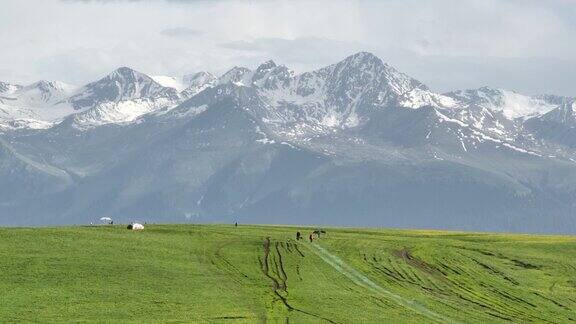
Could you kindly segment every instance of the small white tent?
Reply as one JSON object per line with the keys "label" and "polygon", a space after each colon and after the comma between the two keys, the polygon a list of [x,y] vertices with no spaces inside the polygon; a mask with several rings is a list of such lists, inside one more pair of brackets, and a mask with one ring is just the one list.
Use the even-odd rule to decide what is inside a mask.
{"label": "small white tent", "polygon": [[113,224],[113,220],[109,217],[101,217],[100,220],[101,221],[105,224]]}

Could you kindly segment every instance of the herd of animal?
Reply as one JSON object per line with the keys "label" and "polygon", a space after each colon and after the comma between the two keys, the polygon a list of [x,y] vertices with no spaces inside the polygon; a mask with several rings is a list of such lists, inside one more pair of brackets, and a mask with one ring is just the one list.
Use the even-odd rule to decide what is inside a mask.
{"label": "herd of animal", "polygon": [[[316,239],[319,239],[321,235],[322,234],[326,234],[326,231],[321,229],[317,229],[315,230],[309,234],[309,241],[312,242]],[[296,240],[298,241],[302,239],[303,239],[302,235],[299,230],[296,233]]]}

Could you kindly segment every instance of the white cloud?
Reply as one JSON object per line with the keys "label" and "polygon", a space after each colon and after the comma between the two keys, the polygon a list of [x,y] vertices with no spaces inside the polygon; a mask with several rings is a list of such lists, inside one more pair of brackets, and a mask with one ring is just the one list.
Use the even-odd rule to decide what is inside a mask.
{"label": "white cloud", "polygon": [[[397,67],[419,78],[433,88],[443,90],[453,88],[492,84],[528,92],[555,92],[573,95],[565,84],[571,82],[564,71],[576,71],[576,43],[575,2],[568,0],[547,1],[525,0],[440,0],[434,1],[400,0],[371,1],[367,0],[249,1],[232,0],[210,1],[137,1],[103,0],[97,1],[3,0],[0,12],[0,38],[3,42],[3,49],[0,53],[0,80],[31,82],[37,79],[59,79],[74,83],[88,82],[121,65],[127,65],[151,74],[177,75],[200,70],[208,70],[219,73],[234,65],[255,66],[258,62],[271,58],[301,71],[332,63],[355,51],[370,50]],[[545,73],[547,78],[539,88],[529,73]]]}

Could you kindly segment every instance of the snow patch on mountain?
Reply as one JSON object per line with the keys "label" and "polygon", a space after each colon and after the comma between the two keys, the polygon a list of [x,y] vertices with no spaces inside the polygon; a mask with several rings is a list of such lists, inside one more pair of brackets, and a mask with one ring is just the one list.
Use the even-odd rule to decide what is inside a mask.
{"label": "snow patch on mountain", "polygon": [[183,82],[182,78],[170,76],[150,76],[154,81],[163,86],[163,87],[172,88],[180,92],[186,88],[187,87],[185,83]]}
{"label": "snow patch on mountain", "polygon": [[23,87],[23,86],[16,84],[5,82],[0,81],[0,94],[3,95],[9,95],[17,91]]}
{"label": "snow patch on mountain", "polygon": [[187,85],[185,89],[180,92],[180,96],[185,99],[190,98],[202,91],[208,88],[216,86],[218,83],[218,78],[210,73],[206,72],[199,72],[194,74],[188,75],[184,77],[184,83]]}
{"label": "snow patch on mountain", "polygon": [[20,118],[16,118],[4,119],[0,116],[0,130],[5,131],[23,129],[48,129],[55,125],[54,123],[40,120],[36,119]]}
{"label": "snow patch on mountain", "polygon": [[4,130],[28,128],[33,129],[42,129],[51,127],[58,121],[74,112],[74,110],[69,104],[61,103],[61,101],[73,92],[76,87],[59,81],[50,81],[42,80],[27,86],[13,86],[7,87],[7,91],[0,98],[0,119],[1,129]]}
{"label": "snow patch on mountain", "polygon": [[152,99],[146,98],[137,98],[139,99],[128,100],[117,102],[106,102],[80,113],[73,115],[74,127],[78,129],[86,129],[100,126],[108,124],[115,124],[130,123],[135,121],[140,117],[146,114],[154,112],[167,107],[172,108],[176,105],[172,100],[165,98]]}
{"label": "snow patch on mountain", "polygon": [[555,109],[550,111],[538,118],[544,121],[554,122],[556,123],[568,125],[576,126],[576,100],[564,101],[560,106]]}
{"label": "snow patch on mountain", "polygon": [[52,106],[68,96],[74,91],[75,87],[60,81],[50,81],[42,80],[26,86],[20,86],[3,84],[4,91],[0,97],[0,104],[30,109],[48,107]]}
{"label": "snow patch on mountain", "polygon": [[398,103],[403,107],[411,108],[416,109],[425,106],[429,106],[449,108],[456,108],[459,103],[455,99],[448,96],[443,95],[434,93],[428,90],[423,89],[419,88],[416,88],[402,94]]}
{"label": "snow patch on mountain", "polygon": [[546,113],[558,106],[541,97],[535,96],[533,97],[520,94],[516,92],[502,89],[494,89],[486,87],[477,89],[459,90],[445,94],[468,105],[472,105],[481,106],[496,112],[502,112],[504,116],[510,119],[523,118],[527,118]]}
{"label": "snow patch on mountain", "polygon": [[494,108],[496,111],[499,107],[503,111],[504,115],[510,118],[528,117],[548,112],[555,108],[556,106],[548,103],[543,100],[537,99],[519,94],[511,91],[502,90],[503,96],[503,103],[500,107],[496,106]]}

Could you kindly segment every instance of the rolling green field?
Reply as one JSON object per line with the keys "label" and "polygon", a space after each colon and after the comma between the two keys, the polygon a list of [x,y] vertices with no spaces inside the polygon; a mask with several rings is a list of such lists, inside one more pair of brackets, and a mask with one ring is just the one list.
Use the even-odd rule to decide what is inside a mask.
{"label": "rolling green field", "polygon": [[[327,229],[327,234],[312,243],[307,240],[310,228],[269,226],[179,225],[150,225],[142,232],[127,231],[124,226],[69,227],[36,229],[26,228],[0,228],[0,322],[28,321],[45,322],[93,321],[100,322],[160,322],[333,323],[415,323],[438,322],[490,323],[507,321],[561,323],[576,321],[576,237],[468,233],[456,232],[355,229]],[[306,241],[294,241],[297,229],[304,234]]]}

